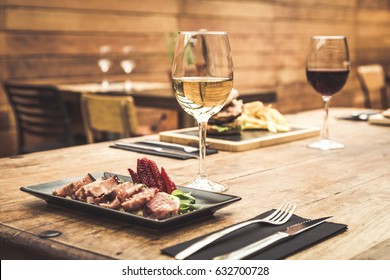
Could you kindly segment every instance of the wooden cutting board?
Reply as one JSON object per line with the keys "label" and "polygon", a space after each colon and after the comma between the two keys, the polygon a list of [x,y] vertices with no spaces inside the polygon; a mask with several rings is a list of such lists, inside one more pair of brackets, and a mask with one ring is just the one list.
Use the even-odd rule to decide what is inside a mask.
{"label": "wooden cutting board", "polygon": [[390,118],[385,117],[381,114],[377,114],[370,116],[368,121],[369,121],[370,124],[383,125],[390,125]]}
{"label": "wooden cutting board", "polygon": [[[258,130],[244,131],[239,135],[221,136],[207,135],[207,144],[214,149],[235,152],[243,151],[273,145],[284,143],[306,138],[315,137],[320,134],[320,129],[316,127],[297,125],[292,125],[292,130],[288,132],[272,133],[266,130]],[[196,127],[182,129],[162,132],[159,133],[160,141],[187,145],[197,143],[198,141],[198,128]]]}

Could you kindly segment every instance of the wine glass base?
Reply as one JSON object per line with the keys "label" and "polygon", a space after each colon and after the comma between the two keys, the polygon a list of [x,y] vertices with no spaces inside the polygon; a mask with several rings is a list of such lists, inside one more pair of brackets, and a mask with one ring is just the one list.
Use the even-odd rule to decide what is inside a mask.
{"label": "wine glass base", "polygon": [[186,187],[191,188],[207,191],[214,192],[223,192],[227,190],[228,188],[228,186],[227,185],[223,183],[210,181],[210,179],[197,177],[191,182],[187,184],[185,184]]}
{"label": "wine glass base", "polygon": [[342,149],[346,147],[344,146],[346,145],[335,142],[334,142],[328,139],[322,139],[320,140],[308,145],[309,148],[315,149],[319,149],[325,151],[325,150]]}

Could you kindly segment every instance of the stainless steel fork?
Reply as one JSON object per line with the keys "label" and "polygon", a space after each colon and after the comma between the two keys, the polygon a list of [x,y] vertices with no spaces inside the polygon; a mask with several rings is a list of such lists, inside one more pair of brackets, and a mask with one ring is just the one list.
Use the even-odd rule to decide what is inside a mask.
{"label": "stainless steel fork", "polygon": [[280,207],[268,216],[264,218],[252,220],[237,224],[212,234],[197,242],[175,255],[175,259],[182,260],[193,254],[203,248],[219,239],[224,236],[248,225],[256,223],[265,223],[275,225],[280,225],[288,221],[294,212],[297,206],[296,204],[283,203]]}

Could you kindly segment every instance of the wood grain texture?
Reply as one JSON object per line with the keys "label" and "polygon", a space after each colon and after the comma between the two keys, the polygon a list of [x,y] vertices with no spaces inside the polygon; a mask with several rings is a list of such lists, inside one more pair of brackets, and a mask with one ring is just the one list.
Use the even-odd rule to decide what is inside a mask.
{"label": "wood grain texture", "polygon": [[137,33],[150,32],[169,32],[175,29],[177,25],[175,17],[165,16],[148,16],[121,14],[108,14],[104,11],[92,13],[82,12],[50,10],[40,10],[20,8],[16,9],[10,9],[6,10],[4,29],[9,30],[29,30],[52,31],[97,32],[133,32]]}
{"label": "wood grain texture", "polygon": [[[313,139],[308,139],[236,153],[222,152],[207,157],[208,173],[212,179],[225,182],[229,187],[228,193],[241,196],[242,200],[219,211],[212,217],[180,228],[167,231],[157,231],[50,205],[41,200],[20,191],[19,187],[84,175],[89,172],[105,170],[127,175],[127,168],[135,168],[136,159],[145,155],[109,148],[107,142],[31,154],[17,158],[0,158],[0,168],[7,176],[0,177],[0,218],[1,222],[0,233],[2,248],[13,248],[2,252],[2,259],[13,258],[43,258],[98,259],[103,258],[126,259],[171,259],[160,253],[160,249],[225,227],[250,218],[277,206],[286,201],[299,203],[295,213],[306,218],[333,215],[332,221],[348,224],[348,230],[343,233],[294,255],[288,258],[306,260],[389,259],[390,222],[387,214],[390,210],[390,189],[387,184],[390,180],[389,140],[388,127],[371,125],[367,123],[335,120],[336,116],[346,116],[357,109],[331,109],[330,125],[332,138],[347,145],[343,150],[324,152],[305,148]],[[147,156],[164,167],[177,184],[182,184],[196,176],[197,159],[184,161],[154,156]],[[293,122],[321,126],[323,110],[315,110],[287,116]],[[60,230],[63,234],[50,240],[43,240],[38,237],[38,233],[49,229]]]}
{"label": "wood grain texture", "polygon": [[[134,45],[136,65],[132,78],[139,81],[169,82],[170,63],[166,35],[179,30],[193,30],[204,28],[211,30],[225,30],[229,33],[235,69],[235,86],[240,92],[255,88],[259,90],[268,89],[278,90],[277,107],[284,113],[297,112],[308,109],[322,107],[321,103],[309,97],[306,101],[299,97],[308,90],[304,70],[308,41],[311,35],[329,35],[340,34],[348,36],[353,74],[358,65],[378,63],[383,65],[387,73],[390,69],[390,42],[389,38],[390,6],[388,0],[344,0],[338,1],[316,0],[280,0],[276,1],[232,0],[143,0],[101,0],[81,1],[75,0],[61,1],[39,0],[3,0],[0,9],[0,81],[6,80],[52,82],[58,81],[62,83],[100,81],[101,76],[96,65],[99,45],[110,45],[117,56],[124,45]],[[333,106],[363,106],[362,91],[357,85],[356,75],[350,75],[346,88],[332,100]],[[108,77],[114,82],[125,78],[116,62]],[[299,98],[300,102],[290,102]]]}
{"label": "wood grain texture", "polygon": [[[247,133],[256,133],[256,131],[242,132],[241,134],[244,139],[237,141],[214,138],[212,136],[208,137],[208,143],[211,148],[224,151],[235,152],[240,152],[259,148],[298,140],[307,138],[311,138],[320,135],[320,130],[316,127],[301,126],[298,124],[290,126],[294,128],[291,131],[283,133],[269,133],[262,130],[257,131],[258,133],[253,135],[253,137],[248,137],[244,135]],[[159,133],[159,137],[160,141],[188,145],[196,145],[198,142],[197,128],[187,128],[183,129],[170,131],[164,131]],[[191,135],[187,132],[196,132]]]}

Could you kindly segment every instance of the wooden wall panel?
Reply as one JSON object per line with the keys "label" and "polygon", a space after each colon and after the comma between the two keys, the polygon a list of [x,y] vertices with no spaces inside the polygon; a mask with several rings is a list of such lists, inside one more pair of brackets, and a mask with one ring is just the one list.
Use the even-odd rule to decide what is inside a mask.
{"label": "wooden wall panel", "polygon": [[251,34],[247,34],[229,33],[229,40],[231,45],[233,58],[235,57],[235,53],[240,51],[249,53],[254,52],[263,52],[269,54],[274,50],[274,43],[273,45],[274,37],[272,34],[268,35],[254,36]]}
{"label": "wooden wall panel", "polygon": [[169,1],[161,0],[111,0],[85,1],[75,0],[55,1],[47,0],[2,0],[2,4],[10,6],[23,6],[49,8],[64,8],[80,10],[92,10],[115,11],[127,12],[130,11],[135,12],[158,13],[169,13],[176,14],[179,10],[180,0],[167,0]]}
{"label": "wooden wall panel", "polygon": [[[99,46],[108,45],[112,45],[112,51],[118,54],[121,52],[121,48],[126,45],[130,45],[134,47],[135,57],[138,54],[150,54],[158,52],[162,54],[167,54],[168,49],[166,40],[162,33],[128,34],[107,34],[85,33],[81,34],[67,33],[62,33],[24,32],[0,34],[0,42],[6,39],[7,54],[12,56],[19,55],[62,55],[66,54],[71,55],[98,55],[99,51]],[[1,53],[1,44],[0,46],[0,55]]]}
{"label": "wooden wall panel", "polygon": [[[94,76],[98,76],[100,71],[97,65],[97,58],[93,56],[92,57],[80,56],[73,56],[69,57],[65,56],[47,56],[43,57],[27,56],[19,56],[18,58],[9,58],[8,70],[13,74],[13,78],[19,79],[58,77],[58,76],[67,77],[78,76],[87,74]],[[164,54],[151,54],[149,55],[138,56],[135,60],[136,66],[134,73],[157,72],[163,72],[169,69],[169,62],[167,56]],[[109,71],[109,75],[122,75],[123,72],[119,65],[119,61],[115,60],[113,66]],[[57,66],[61,64],[61,68]]]}
{"label": "wooden wall panel", "polygon": [[182,30],[194,30],[205,29],[219,31],[226,31],[230,33],[249,34],[253,36],[263,35],[271,35],[274,26],[272,22],[268,21],[260,21],[254,20],[248,21],[240,19],[230,18],[219,18],[197,17],[188,15],[184,15],[180,17],[179,25]]}
{"label": "wooden wall panel", "polygon": [[[169,50],[165,35],[180,30],[195,30],[203,28],[228,31],[233,55],[235,70],[234,86],[241,91],[258,91],[266,89],[277,90],[278,100],[275,106],[285,113],[322,107],[321,99],[307,83],[304,70],[309,37],[313,35],[347,35],[349,43],[352,67],[350,76],[346,85],[332,100],[332,106],[363,106],[362,94],[356,75],[356,67],[362,64],[381,63],[386,71],[390,71],[390,2],[386,0],[274,0],[92,0],[88,1],[72,0],[2,0],[0,6],[0,82],[8,79],[41,83],[64,82],[83,82],[100,81],[102,76],[96,64],[99,46],[110,45],[116,60],[123,46],[130,45],[135,47],[134,57],[137,65],[131,76],[132,80],[159,82],[168,82],[170,66]],[[125,80],[117,60],[108,77],[116,81]],[[4,95],[0,89],[0,115],[9,114]],[[11,129],[0,128],[2,135],[14,135],[13,123],[9,120]]]}
{"label": "wooden wall panel", "polygon": [[[344,7],[355,7],[358,1],[363,1],[361,0],[340,0],[336,1],[322,0],[276,0],[276,2],[286,4],[310,5],[321,6],[325,6]],[[368,1],[372,1],[370,0],[365,0]]]}
{"label": "wooden wall panel", "polygon": [[355,10],[348,7],[341,7],[333,4],[329,6],[329,1],[324,5],[319,4],[317,0],[307,5],[302,5],[293,0],[290,4],[282,3],[275,5],[275,14],[277,19],[286,19],[290,20],[294,19],[307,20],[320,21],[329,22],[330,18],[333,22],[337,21],[342,22],[348,21],[349,22],[353,22],[355,17]]}
{"label": "wooden wall panel", "polygon": [[61,31],[86,32],[134,32],[138,33],[151,32],[169,32],[173,30],[177,27],[175,16],[163,16],[151,15],[147,16],[141,15],[134,15],[117,13],[109,14],[105,11],[93,12],[80,12],[57,10],[41,10],[22,8],[10,8],[6,10],[5,19],[5,30],[26,30]]}
{"label": "wooden wall panel", "polygon": [[209,16],[213,16],[233,18],[242,18],[247,21],[255,20],[261,18],[271,19],[275,17],[274,13],[275,11],[274,6],[272,3],[265,1],[225,1],[221,0],[213,1],[202,0],[198,1],[190,0],[184,0],[183,6],[182,13],[186,15],[187,14],[203,16],[205,15]]}

